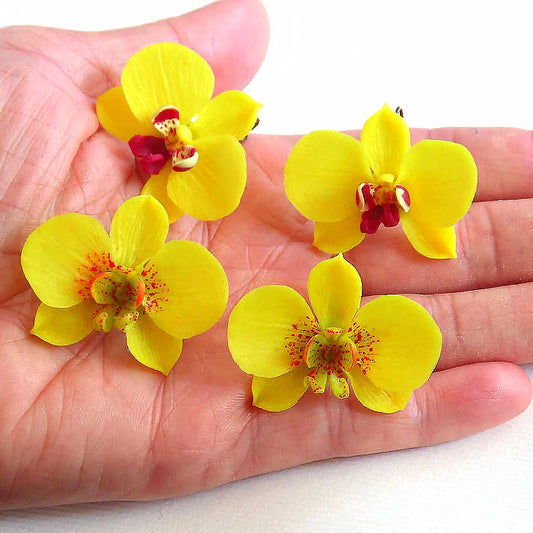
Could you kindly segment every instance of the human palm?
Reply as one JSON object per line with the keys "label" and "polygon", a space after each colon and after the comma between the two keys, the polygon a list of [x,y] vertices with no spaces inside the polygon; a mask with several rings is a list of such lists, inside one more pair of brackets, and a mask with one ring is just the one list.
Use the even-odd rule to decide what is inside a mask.
{"label": "human palm", "polygon": [[[266,46],[267,27],[262,8],[253,0],[223,2],[172,21],[120,32],[85,34],[46,29],[4,29],[0,34],[0,187],[1,194],[0,229],[0,506],[45,505],[79,501],[165,497],[195,491],[254,474],[319,459],[431,444],[463,436],[507,420],[525,408],[532,394],[529,379],[519,368],[506,362],[531,361],[531,311],[527,308],[533,292],[532,249],[521,247],[533,234],[533,194],[530,133],[516,130],[449,130],[413,132],[415,139],[431,135],[464,143],[473,152],[481,172],[476,204],[457,228],[460,254],[457,261],[433,261],[417,255],[397,229],[381,231],[347,255],[362,275],[364,294],[408,293],[429,309],[443,330],[444,348],[437,372],[402,412],[387,416],[363,409],[353,397],[345,401],[307,393],[295,408],[283,413],[266,413],[251,406],[250,379],[233,363],[226,344],[227,316],[237,300],[254,287],[270,283],[290,285],[305,295],[308,272],[325,255],[311,246],[313,225],[298,214],[283,194],[283,165],[296,138],[252,135],[244,142],[248,157],[248,183],[240,208],[224,220],[206,223],[183,217],[171,227],[170,238],[190,238],[208,247],[225,267],[231,288],[227,314],[213,329],[185,342],[182,356],[168,377],[139,365],[127,351],[124,335],[115,329],[107,335],[95,333],[72,347],[56,348],[29,335],[38,303],[22,273],[19,254],[26,236],[48,217],[65,212],[84,212],[108,224],[123,200],[139,193],[145,176],[136,167],[128,147],[99,128],[94,109],[94,99],[119,81],[119,72],[130,54],[153,41],[177,40],[195,48],[212,63],[217,79],[217,91],[244,86],[260,64]],[[202,38],[216,30],[220,40],[214,49]]]}

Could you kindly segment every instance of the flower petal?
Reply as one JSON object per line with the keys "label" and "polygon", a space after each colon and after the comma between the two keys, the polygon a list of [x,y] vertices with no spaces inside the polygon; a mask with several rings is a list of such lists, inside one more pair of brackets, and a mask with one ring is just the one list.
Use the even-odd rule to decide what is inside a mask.
{"label": "flower petal", "polygon": [[191,123],[191,130],[196,138],[203,137],[228,134],[233,136],[238,140],[245,138],[253,128],[256,122],[258,113],[262,105],[255,101],[248,95],[238,90],[229,90],[218,95],[207,103],[205,107],[199,112],[198,117],[195,121]]}
{"label": "flower petal", "polygon": [[407,213],[401,213],[400,217],[402,226],[405,233],[411,244],[418,252],[427,257],[435,259],[457,258],[456,247],[456,235],[454,226],[444,227],[439,227],[425,223],[424,224],[423,217],[416,218],[411,212]]}
{"label": "flower petal", "polygon": [[303,395],[308,387],[306,377],[308,370],[305,366],[299,367],[278,377],[270,378],[254,377],[252,381],[253,405],[262,409],[273,412],[279,412],[293,407]]}
{"label": "flower petal", "polygon": [[75,344],[91,333],[94,329],[94,324],[92,316],[97,307],[96,303],[89,301],[85,301],[69,308],[56,308],[41,304],[36,313],[34,325],[31,331],[32,334],[51,344],[58,346],[65,346]]}
{"label": "flower petal", "polygon": [[368,181],[371,175],[368,161],[360,142],[346,134],[333,131],[315,131],[304,136],[295,145],[288,158],[285,168],[285,190],[290,201],[303,215],[312,220],[324,222],[335,222],[345,219],[353,213],[356,200],[356,192],[359,184]]}
{"label": "flower petal", "polygon": [[422,218],[432,225],[444,227],[453,225],[466,214],[473,200],[477,184],[477,170],[475,162],[469,151],[462,145],[447,141],[425,140],[416,144],[407,152],[397,181],[408,190],[411,206],[409,213],[418,218]]}
{"label": "flower petal", "polygon": [[374,411],[385,413],[391,413],[399,411],[405,408],[411,396],[412,391],[400,392],[396,392],[384,390],[377,387],[366,377],[362,373],[357,367],[346,373],[349,379],[355,394],[357,398],[363,406]]}
{"label": "flower petal", "polygon": [[124,96],[122,87],[118,86],[111,89],[99,97],[96,102],[96,112],[101,125],[108,132],[112,135],[126,142],[136,135],[153,135],[156,131],[152,124],[142,123],[132,113]]}
{"label": "flower petal", "polygon": [[167,333],[157,326],[149,316],[143,313],[135,324],[126,330],[128,348],[135,358],[142,364],[148,367],[159,371],[168,376],[170,371],[180,356],[182,348],[182,340]]}
{"label": "flower petal", "polygon": [[365,342],[364,346],[355,339],[360,359],[367,356],[372,360],[365,365],[364,374],[377,388],[398,391],[412,391],[426,382],[437,364],[442,346],[442,335],[436,323],[424,307],[405,297],[394,295],[380,297],[363,306],[359,311],[354,322],[356,327],[366,331],[373,342]]}
{"label": "flower petal", "polygon": [[125,97],[131,110],[138,120],[146,124],[151,124],[152,117],[162,107],[172,105],[178,108],[181,122],[188,123],[192,117],[198,113],[211,97],[214,89],[214,76],[210,66],[200,55],[185,46],[175,43],[157,43],[144,48],[132,56],[124,67],[121,79]]}
{"label": "flower petal", "polygon": [[136,266],[144,263],[155,253],[159,250],[164,243],[168,232],[168,217],[164,208],[154,197],[146,195],[131,198],[123,203],[116,212],[111,223],[110,234],[112,246],[112,256],[116,263],[125,266]]}
{"label": "flower petal", "polygon": [[198,160],[194,167],[185,172],[170,172],[168,184],[168,195],[175,204],[186,213],[200,220],[215,220],[226,216],[235,210],[238,206],[243,193],[246,181],[246,159],[245,152],[242,146],[235,138],[228,135],[208,137],[195,140],[194,145],[198,153]]}
{"label": "flower petal", "polygon": [[362,289],[360,276],[355,268],[344,259],[341,254],[331,259],[320,262],[311,270],[308,281],[308,292],[311,305],[322,329],[329,328],[341,328],[347,331],[360,305]]}
{"label": "flower petal", "polygon": [[157,199],[163,206],[167,212],[169,223],[173,223],[174,222],[183,216],[184,212],[176,206],[176,205],[169,197],[167,191],[167,185],[169,176],[171,169],[171,162],[169,161],[159,174],[151,176],[144,186],[141,192],[142,195],[150,195]]}
{"label": "flower petal", "polygon": [[315,222],[314,233],[314,240],[313,244],[321,250],[327,253],[333,254],[345,252],[351,249],[360,243],[366,235],[360,231],[361,212],[355,208],[348,217],[338,222]]}
{"label": "flower petal", "polygon": [[185,339],[206,331],[220,319],[226,307],[228,296],[228,284],[225,272],[219,262],[207,249],[196,243],[183,240],[176,240],[167,243],[154,255],[143,271],[143,275],[146,291],[143,306],[157,326],[174,336]]}
{"label": "flower petal", "polygon": [[375,175],[390,174],[398,176],[404,156],[410,145],[410,132],[403,118],[398,114],[394,112],[385,104],[382,109],[370,117],[365,123],[361,132],[361,142],[369,158],[371,167]]}
{"label": "flower petal", "polygon": [[245,295],[237,304],[230,315],[228,327],[228,345],[233,358],[242,370],[247,373],[267,378],[273,378],[288,372],[293,366],[294,361],[302,362],[306,342],[319,331],[311,331],[315,322],[311,310],[302,296],[291,288],[284,286],[271,285],[257,288]]}
{"label": "flower petal", "polygon": [[44,303],[52,307],[68,308],[82,301],[83,297],[79,292],[80,286],[75,282],[80,276],[80,266],[88,264],[91,255],[107,253],[112,245],[105,230],[98,220],[86,215],[74,214],[64,214],[53,217],[40,226],[29,235],[24,245],[21,256],[22,268],[27,279],[38,298]]}

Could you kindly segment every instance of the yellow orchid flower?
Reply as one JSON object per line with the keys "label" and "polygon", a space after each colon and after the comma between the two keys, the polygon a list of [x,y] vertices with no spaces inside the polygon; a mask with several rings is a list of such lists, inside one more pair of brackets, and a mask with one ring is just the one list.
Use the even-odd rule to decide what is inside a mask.
{"label": "yellow orchid flower", "polygon": [[51,218],[31,233],[24,244],[21,259],[24,274],[41,303],[37,312],[32,333],[51,344],[59,346],[71,345],[83,339],[93,330],[107,332],[116,327],[126,333],[128,347],[136,360],[167,375],[180,356],[182,340],[204,332],[217,322],[227,306],[228,284],[224,270],[215,257],[201,245],[188,241],[178,240],[165,243],[169,224],[165,208],[154,198],[147,195],[132,198],[121,205],[113,218],[109,236],[99,221],[87,215],[65,214]]}
{"label": "yellow orchid flower", "polygon": [[424,140],[410,147],[410,132],[403,118],[386,105],[367,120],[362,130],[360,142],[348,135],[332,131],[316,131],[304,136],[293,148],[285,167],[285,187],[288,198],[303,215],[315,222],[314,245],[329,254],[348,251],[362,241],[366,234],[375,233],[381,223],[388,228],[400,224],[415,250],[429,258],[456,258],[456,235],[453,225],[465,215],[473,200],[477,184],[477,170],[473,157],[463,145],[447,141]]}
{"label": "yellow orchid flower", "polygon": [[125,65],[121,77],[121,86],[111,89],[97,99],[96,109],[101,125],[111,134],[127,142],[145,172],[152,175],[143,188],[142,193],[153,195],[164,205],[172,223],[185,213],[201,220],[212,220],[222,218],[236,209],[243,193],[246,181],[246,161],[244,149],[239,141],[246,137],[256,123],[258,111],[262,106],[244,93],[234,90],[224,92],[211,99],[215,80],[211,67],[200,55],[185,46],[174,43],[159,43],[147,47],[134,54]]}
{"label": "yellow orchid flower", "polygon": [[340,255],[320,263],[313,268],[308,279],[308,294],[314,313],[301,295],[289,287],[272,285],[258,288],[245,295],[235,307],[229,319],[228,342],[233,358],[243,371],[253,375],[252,388],[254,405],[269,411],[282,411],[295,405],[309,387],[316,393],[323,393],[328,382],[334,395],[342,399],[350,396],[349,382],[357,398],[368,409],[385,413],[395,412],[405,407],[413,391],[425,383],[434,369],[439,358],[442,342],[440,330],[428,312],[420,305],[405,297],[393,295],[379,297],[360,308],[361,280],[355,268]]}

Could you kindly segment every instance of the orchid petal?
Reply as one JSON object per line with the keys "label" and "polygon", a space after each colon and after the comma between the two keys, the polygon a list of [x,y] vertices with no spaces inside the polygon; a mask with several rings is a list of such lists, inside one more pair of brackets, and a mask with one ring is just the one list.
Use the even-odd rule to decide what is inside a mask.
{"label": "orchid petal", "polygon": [[204,107],[211,97],[214,89],[214,77],[211,67],[200,55],[187,47],[176,43],[157,43],[144,48],[132,56],[124,67],[121,79],[125,97],[132,112],[140,122],[147,125],[151,124],[153,116],[159,109],[172,104],[180,111],[180,121],[186,124]]}
{"label": "orchid petal", "polygon": [[167,214],[161,203],[151,196],[145,195],[131,198],[123,203],[117,210],[111,223],[110,234],[112,246],[112,258],[120,265],[133,267],[144,263],[155,253],[159,250],[164,243],[167,236],[169,223]]}
{"label": "orchid petal", "polygon": [[148,367],[160,371],[167,376],[181,354],[182,348],[182,340],[171,335],[157,326],[147,314],[142,314],[134,325],[126,330],[128,348],[136,359],[142,364]]}
{"label": "orchid petal", "polygon": [[371,176],[369,165],[361,143],[348,135],[332,131],[315,131],[304,136],[295,145],[288,158],[285,168],[285,190],[290,201],[304,216],[314,221],[327,222],[337,222],[345,219],[353,213],[356,200],[356,192],[359,184],[368,181]]}
{"label": "orchid petal", "polygon": [[[365,376],[379,389],[408,392],[414,390],[425,383],[436,366],[442,346],[442,335],[436,323],[426,309],[412,300],[401,296],[391,295],[379,297],[362,307],[359,311],[354,322],[355,331],[354,338],[358,352],[358,366],[364,369]],[[357,338],[358,330],[362,330],[368,336],[364,346]]]}
{"label": "orchid petal", "polygon": [[371,167],[375,175],[390,174],[397,176],[400,170],[404,156],[410,145],[410,132],[405,122],[401,116],[393,111],[385,104],[382,109],[370,117],[365,123],[361,132],[361,142],[369,158]]}
{"label": "orchid petal", "polygon": [[237,303],[230,316],[228,327],[228,344],[234,360],[244,372],[267,378],[272,378],[282,375],[293,368],[294,363],[303,364],[303,355],[307,341],[319,331],[312,331],[316,324],[311,310],[302,296],[289,287],[272,285],[257,288],[247,294]]}
{"label": "orchid petal", "polygon": [[365,407],[374,411],[384,413],[393,413],[401,410],[405,408],[411,396],[412,391],[400,392],[388,391],[377,387],[366,377],[362,373],[356,366],[352,371],[346,373],[352,386],[355,395],[361,404]]}
{"label": "orchid petal", "polygon": [[258,113],[262,106],[246,94],[240,91],[235,90],[232,90],[221,93],[207,103],[203,109],[199,112],[198,117],[195,121],[191,123],[191,130],[195,138],[222,135],[231,135],[238,140],[245,138],[253,128],[256,123]]}
{"label": "orchid petal", "polygon": [[344,259],[341,254],[331,259],[320,262],[311,270],[308,281],[308,290],[310,302],[322,329],[331,328],[340,328],[347,330],[351,324],[360,304],[362,289],[361,280],[356,269]]}
{"label": "orchid petal", "polygon": [[94,330],[94,324],[92,316],[98,306],[94,302],[88,301],[84,301],[70,308],[58,308],[50,307],[44,304],[40,304],[35,317],[34,325],[31,331],[32,334],[53,345],[58,346],[65,346],[74,344],[80,341],[88,335]]}
{"label": "orchid petal", "polygon": [[220,319],[226,307],[228,295],[228,283],[224,270],[218,261],[207,249],[196,243],[183,240],[176,240],[165,243],[146,265],[142,274],[146,289],[143,306],[156,325],[171,335],[185,339],[206,331]]}
{"label": "orchid petal", "polygon": [[361,243],[366,235],[360,231],[361,217],[361,212],[355,208],[348,217],[338,222],[315,222],[314,235],[314,240],[313,244],[321,250],[327,253],[334,254],[346,252]]}
{"label": "orchid petal", "polygon": [[409,214],[433,226],[447,227],[453,225],[465,215],[473,201],[477,184],[477,170],[475,162],[469,151],[462,145],[448,141],[424,140],[413,146],[406,154],[397,182],[407,189],[409,194],[411,207]]}
{"label": "orchid petal", "polygon": [[184,213],[169,197],[167,191],[167,186],[169,175],[171,171],[171,164],[169,161],[167,164],[159,174],[151,176],[144,186],[141,192],[142,195],[150,195],[157,199],[163,206],[167,212],[169,223],[172,223],[182,217]]}
{"label": "orchid petal", "polygon": [[198,161],[191,169],[184,172],[170,172],[168,184],[168,194],[171,200],[184,212],[200,220],[213,220],[223,218],[235,210],[239,204],[245,187],[246,179],[246,156],[242,145],[233,137],[229,135],[208,137],[195,140],[194,145],[198,153]]}
{"label": "orchid petal", "polygon": [[400,215],[401,223],[404,231],[411,244],[420,254],[433,259],[448,259],[457,257],[456,246],[456,235],[454,226],[444,227],[439,227],[426,223],[422,217],[415,217],[411,212]]}
{"label": "orchid petal", "polygon": [[140,122],[132,113],[124,96],[122,87],[118,86],[111,89],[99,97],[96,102],[96,112],[101,125],[110,134],[126,142],[136,135],[153,135],[156,129],[150,124]]}
{"label": "orchid petal", "polygon": [[288,409],[294,406],[303,395],[308,387],[306,377],[308,370],[304,365],[278,377],[272,378],[254,377],[252,381],[253,405],[267,411],[278,412]]}
{"label": "orchid petal", "polygon": [[21,256],[22,267],[25,275],[33,290],[42,302],[52,307],[69,308],[82,301],[86,296],[79,280],[84,277],[85,270],[98,268],[95,263],[105,262],[111,246],[110,240],[105,230],[98,220],[86,215],[74,214],[64,214],[53,217],[34,230],[28,237],[24,245]]}

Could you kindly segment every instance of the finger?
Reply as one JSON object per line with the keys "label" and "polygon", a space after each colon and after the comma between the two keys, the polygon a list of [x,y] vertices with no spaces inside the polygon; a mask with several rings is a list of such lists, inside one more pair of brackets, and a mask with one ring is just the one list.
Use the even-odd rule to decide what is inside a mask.
{"label": "finger", "polygon": [[144,47],[155,42],[178,42],[194,49],[209,62],[214,71],[216,82],[215,93],[230,89],[242,89],[252,78],[258,69],[266,53],[268,43],[269,31],[268,21],[265,9],[258,0],[223,0],[178,17],[138,27],[115,31],[108,31],[85,35],[85,39],[90,42],[94,57],[108,78],[108,86],[95,87],[97,95],[119,83],[120,74],[125,63],[132,54]]}
{"label": "finger", "polygon": [[415,129],[411,130],[413,144],[423,139],[435,139],[446,140],[462,144],[467,147],[472,154],[478,168],[479,180],[475,200],[482,201],[504,199],[533,198],[533,131],[514,128],[455,128]]}
{"label": "finger", "polygon": [[436,321],[443,335],[443,348],[438,368],[443,369],[472,363],[490,361],[504,361],[516,363],[526,363],[533,362],[533,305],[533,283],[522,284],[468,292],[432,295],[410,296],[426,308]]}
{"label": "finger", "polygon": [[3,38],[24,49],[33,49],[41,55],[46,55],[60,62],[74,83],[88,96],[95,98],[112,87],[120,84],[120,74],[126,62],[131,55],[146,46],[158,42],[176,42],[189,46],[205,58],[214,70],[216,80],[215,93],[230,89],[242,89],[253,77],[265,56],[269,35],[269,27],[266,12],[259,0],[222,0],[180,16],[136,27],[102,32],[78,32],[45,28],[10,28],[2,34]]}
{"label": "finger", "polygon": [[248,434],[250,449],[244,475],[251,475],[333,457],[348,456],[431,445],[461,438],[502,423],[516,416],[524,410],[531,400],[532,388],[529,378],[521,368],[507,363],[482,363],[448,370],[434,374],[426,385],[417,391],[404,411],[385,416],[365,409],[352,398],[341,402],[333,398],[326,398],[307,393],[294,408],[282,413],[256,412]]}
{"label": "finger", "polygon": [[[512,128],[437,128],[435,129],[411,129],[411,140],[412,144],[424,139],[433,139],[446,140],[462,144],[468,148],[474,157],[478,169],[479,179],[476,197],[476,201],[481,201],[505,199],[533,198],[533,132],[529,130],[524,130]],[[285,154],[298,140],[300,136],[286,136],[266,140],[266,144],[273,158],[278,153]],[[360,132],[355,130],[348,132],[355,137],[360,139]],[[277,178],[283,181],[283,172]],[[325,128],[329,127],[324,123]]]}
{"label": "finger", "polygon": [[[425,293],[463,291],[533,281],[533,247],[524,244],[533,239],[533,199],[475,202],[469,212],[456,226],[458,256],[456,260],[433,261],[422,256],[413,249],[400,227],[389,229],[384,228],[368,238],[360,245],[345,255],[354,264],[365,281],[364,290],[366,295],[396,292]],[[312,239],[310,227],[305,239]],[[431,275],[426,274],[431,267]]]}

